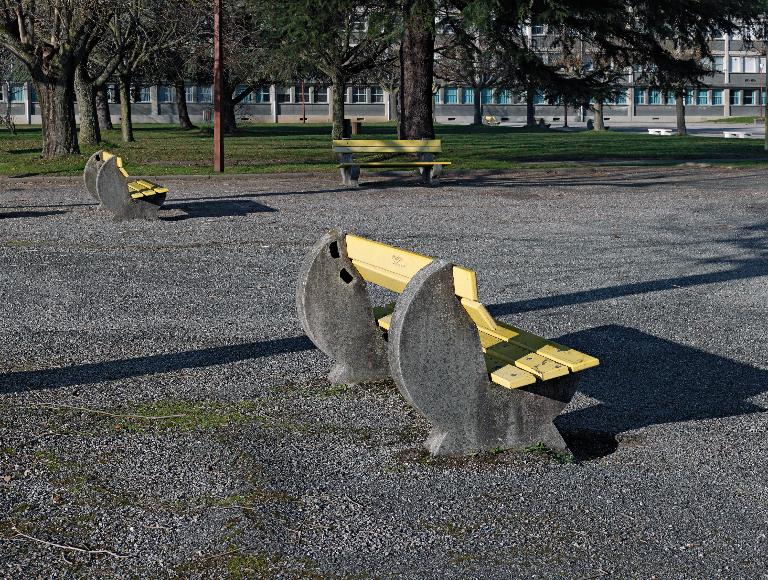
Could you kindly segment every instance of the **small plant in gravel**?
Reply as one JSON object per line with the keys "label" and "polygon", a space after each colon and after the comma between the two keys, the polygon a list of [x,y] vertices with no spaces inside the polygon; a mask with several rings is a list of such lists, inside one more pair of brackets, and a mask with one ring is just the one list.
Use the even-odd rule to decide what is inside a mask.
{"label": "small plant in gravel", "polygon": [[153,428],[166,429],[189,430],[203,429],[212,430],[218,429],[231,425],[243,423],[255,419],[255,410],[259,407],[255,403],[247,402],[232,404],[209,402],[192,402],[168,400],[149,404],[141,405],[124,412],[121,416],[117,416],[116,428],[120,428],[131,431],[139,431]]}
{"label": "small plant in gravel", "polygon": [[570,453],[566,452],[558,452],[551,449],[541,442],[536,444],[525,449],[526,452],[536,455],[544,456],[549,458],[560,464],[573,464],[575,460],[574,456]]}

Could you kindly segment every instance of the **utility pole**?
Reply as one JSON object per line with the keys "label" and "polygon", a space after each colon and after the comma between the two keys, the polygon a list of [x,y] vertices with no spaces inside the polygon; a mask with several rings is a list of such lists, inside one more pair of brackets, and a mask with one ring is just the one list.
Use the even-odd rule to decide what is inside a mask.
{"label": "utility pole", "polygon": [[214,172],[224,172],[224,141],[222,127],[222,110],[223,80],[223,58],[221,12],[221,0],[213,0],[213,39],[214,61],[213,81],[214,103]]}

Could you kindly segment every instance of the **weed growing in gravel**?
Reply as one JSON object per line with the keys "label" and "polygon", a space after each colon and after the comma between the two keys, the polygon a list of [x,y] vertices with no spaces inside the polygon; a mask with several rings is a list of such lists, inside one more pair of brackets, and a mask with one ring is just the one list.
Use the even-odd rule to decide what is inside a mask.
{"label": "weed growing in gravel", "polygon": [[212,430],[218,429],[231,425],[244,423],[255,419],[254,412],[258,407],[255,403],[245,402],[231,404],[208,402],[192,402],[168,400],[139,406],[126,411],[116,424],[116,428],[120,428],[130,431],[141,431],[155,428],[164,429],[191,430],[201,429]]}
{"label": "weed growing in gravel", "polygon": [[551,449],[541,442],[536,444],[525,449],[526,452],[533,454],[547,457],[561,464],[574,464],[574,457],[571,453],[565,452],[558,452]]}

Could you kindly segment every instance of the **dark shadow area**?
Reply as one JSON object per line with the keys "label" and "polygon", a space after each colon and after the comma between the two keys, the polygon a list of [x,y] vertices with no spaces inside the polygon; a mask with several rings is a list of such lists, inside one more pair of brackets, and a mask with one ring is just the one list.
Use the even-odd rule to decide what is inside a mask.
{"label": "dark shadow area", "polygon": [[43,217],[54,215],[69,213],[61,210],[56,210],[54,211],[30,211],[0,212],[0,219],[26,218]]}
{"label": "dark shadow area", "polygon": [[277,212],[274,208],[261,204],[252,200],[228,199],[217,198],[209,201],[179,202],[166,205],[162,209],[169,210],[177,209],[185,212],[186,215],[161,218],[167,221],[179,221],[192,218],[220,217],[244,216],[255,213],[270,212]]}
{"label": "dark shadow area", "polygon": [[610,325],[566,335],[556,340],[600,358],[600,366],[583,371],[577,390],[601,402],[597,405],[561,415],[555,422],[577,458],[594,458],[610,453],[617,446],[610,441],[623,432],[657,424],[717,418],[767,412],[747,399],[768,391],[768,371],[648,334],[632,328]]}
{"label": "dark shadow area", "polygon": [[306,336],[299,336],[258,342],[210,348],[186,352],[156,355],[60,368],[31,371],[18,371],[0,375],[0,393],[8,393],[91,384],[107,381],[118,380],[158,373],[162,373],[231,363],[288,353],[295,353],[311,350],[316,348]]}
{"label": "dark shadow area", "polygon": [[716,240],[714,242],[733,244],[743,249],[752,252],[754,256],[747,258],[736,258],[726,257],[715,259],[703,260],[702,264],[726,264],[732,266],[729,270],[626,284],[617,286],[573,292],[567,294],[489,305],[488,310],[495,317],[564,306],[569,306],[654,292],[768,276],[768,221],[743,228],[739,232],[735,237]]}
{"label": "dark shadow area", "polygon": [[34,148],[18,149],[9,149],[8,152],[10,154],[17,154],[42,153],[42,149],[38,147],[32,147]]}

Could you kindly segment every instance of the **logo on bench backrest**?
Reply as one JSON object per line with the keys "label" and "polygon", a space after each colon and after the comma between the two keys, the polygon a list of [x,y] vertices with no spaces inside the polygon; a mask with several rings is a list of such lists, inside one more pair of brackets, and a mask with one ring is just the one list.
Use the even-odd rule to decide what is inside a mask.
{"label": "logo on bench backrest", "polygon": [[400,268],[405,268],[407,267],[405,263],[403,263],[403,258],[397,254],[393,254],[392,257],[392,264]]}

